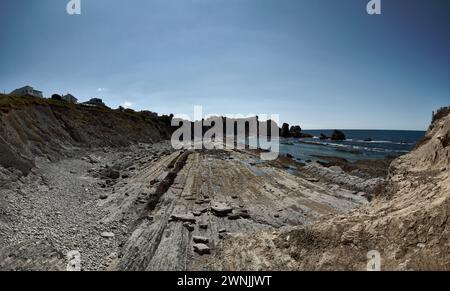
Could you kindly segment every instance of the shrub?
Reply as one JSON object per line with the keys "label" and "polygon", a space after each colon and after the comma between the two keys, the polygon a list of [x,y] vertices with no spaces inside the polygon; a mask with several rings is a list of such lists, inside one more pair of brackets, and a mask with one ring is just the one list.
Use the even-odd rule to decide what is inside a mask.
{"label": "shrub", "polygon": [[55,100],[62,101],[62,96],[57,94],[53,94],[51,97],[52,100]]}

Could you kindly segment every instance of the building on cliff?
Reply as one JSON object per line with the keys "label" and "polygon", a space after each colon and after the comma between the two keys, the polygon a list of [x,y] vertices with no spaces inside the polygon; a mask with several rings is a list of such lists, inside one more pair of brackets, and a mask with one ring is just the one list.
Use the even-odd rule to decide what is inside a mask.
{"label": "building on cliff", "polygon": [[78,103],[78,99],[72,95],[71,94],[67,94],[63,96],[62,95],[61,99],[66,102],[75,104]]}
{"label": "building on cliff", "polygon": [[36,90],[32,87],[30,86],[26,86],[21,88],[16,89],[10,93],[10,95],[17,96],[31,96],[36,97],[43,98],[43,94],[42,91]]}
{"label": "building on cliff", "polygon": [[107,107],[105,104],[106,103],[103,103],[102,99],[98,98],[93,98],[88,101],[81,104],[83,105],[90,106]]}

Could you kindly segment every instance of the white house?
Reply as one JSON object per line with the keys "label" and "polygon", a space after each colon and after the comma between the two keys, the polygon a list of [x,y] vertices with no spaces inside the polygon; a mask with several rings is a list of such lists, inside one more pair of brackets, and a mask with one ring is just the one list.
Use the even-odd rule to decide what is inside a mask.
{"label": "white house", "polygon": [[62,95],[62,100],[67,101],[65,102],[76,104],[78,101],[78,99],[72,95],[71,94],[67,94],[63,96]]}
{"label": "white house", "polygon": [[19,88],[11,92],[10,95],[19,96],[31,96],[36,97],[43,98],[43,94],[42,91],[34,90],[34,88],[30,86],[24,86],[26,87]]}

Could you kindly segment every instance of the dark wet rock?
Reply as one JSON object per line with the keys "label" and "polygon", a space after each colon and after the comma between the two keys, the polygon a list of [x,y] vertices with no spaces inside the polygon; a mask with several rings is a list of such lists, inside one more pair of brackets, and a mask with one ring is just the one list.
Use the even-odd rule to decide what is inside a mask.
{"label": "dark wet rock", "polygon": [[290,131],[289,124],[285,123],[284,122],[280,131],[280,136],[284,138],[286,138],[290,137]]}
{"label": "dark wet rock", "polygon": [[345,135],[342,131],[336,130],[335,129],[331,137],[331,140],[336,141],[341,141],[346,140],[346,136]]}

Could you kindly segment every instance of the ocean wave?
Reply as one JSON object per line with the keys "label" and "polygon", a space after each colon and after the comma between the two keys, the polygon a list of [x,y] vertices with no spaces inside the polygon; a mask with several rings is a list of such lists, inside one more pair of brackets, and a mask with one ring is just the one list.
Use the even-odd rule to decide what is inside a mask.
{"label": "ocean wave", "polygon": [[357,142],[360,143],[381,144],[387,144],[404,145],[413,145],[413,143],[407,142],[401,142],[385,140],[369,140],[371,141],[365,140],[357,140],[353,142]]}
{"label": "ocean wave", "polygon": [[[353,150],[370,152],[374,152],[395,153],[406,153],[410,151],[403,149],[382,148],[380,147],[374,147],[360,146],[356,145],[339,143],[323,142],[316,142],[312,144],[314,144],[333,147],[336,148],[344,149],[348,149],[349,151]],[[393,144],[402,144],[400,143],[390,143]]]}

